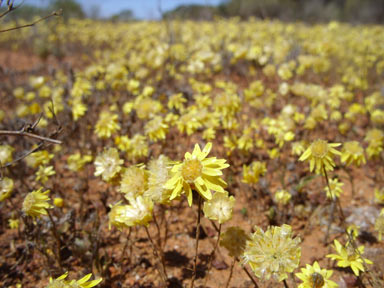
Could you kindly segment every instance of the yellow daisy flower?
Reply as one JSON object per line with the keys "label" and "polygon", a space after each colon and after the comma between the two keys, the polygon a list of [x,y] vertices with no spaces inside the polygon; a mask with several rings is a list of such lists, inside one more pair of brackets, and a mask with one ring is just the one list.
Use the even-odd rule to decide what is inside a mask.
{"label": "yellow daisy flower", "polygon": [[338,198],[343,191],[341,187],[345,184],[339,181],[336,177],[335,179],[330,179],[329,181],[329,185],[331,189],[331,192],[329,189],[327,185],[325,188],[327,198],[332,199]]}
{"label": "yellow daisy flower", "polygon": [[363,147],[361,147],[360,143],[356,141],[348,141],[350,142],[346,142],[343,144],[343,148],[341,152],[341,162],[346,163],[348,167],[349,165],[354,164],[359,167],[362,163],[365,164],[366,160],[364,155],[364,151]]}
{"label": "yellow daisy flower", "polygon": [[318,139],[311,144],[301,156],[298,161],[303,161],[307,160],[310,161],[310,171],[315,170],[317,174],[322,174],[324,169],[327,171],[333,171],[335,164],[332,158],[335,155],[341,155],[341,153],[337,150],[333,148],[342,145],[339,143],[328,143],[324,140]]}
{"label": "yellow daisy flower", "polygon": [[36,177],[36,181],[40,181],[43,185],[44,184],[48,181],[49,177],[55,175],[56,173],[53,166],[40,166],[37,172],[35,173]]}
{"label": "yellow daisy flower", "polygon": [[312,266],[307,263],[306,268],[301,268],[301,272],[295,274],[299,279],[303,281],[303,283],[299,284],[298,288],[335,288],[339,285],[328,279],[332,276],[333,272],[332,270],[321,269],[317,261],[315,261]]}
{"label": "yellow daisy flower", "polygon": [[94,287],[99,284],[102,280],[102,278],[101,278],[94,280],[89,281],[89,280],[92,276],[92,273],[88,274],[79,280],[73,280],[67,284],[71,285],[70,286],[70,287],[83,288],[89,288]]}
{"label": "yellow daisy flower", "polygon": [[167,132],[168,134],[168,126],[165,122],[163,118],[160,116],[155,116],[153,119],[146,123],[144,129],[145,129],[145,133],[148,137],[148,138],[153,141],[164,140],[166,137]]}
{"label": "yellow daisy flower", "polygon": [[118,115],[116,114],[112,114],[112,113],[108,111],[104,111],[100,113],[99,118],[95,126],[95,131],[98,137],[101,138],[110,138],[112,133],[116,132],[116,131],[120,130],[120,126],[118,122]]}
{"label": "yellow daisy flower", "polygon": [[364,268],[363,263],[370,264],[374,264],[368,259],[360,257],[364,252],[364,246],[358,246],[358,252],[350,245],[342,246],[338,240],[334,240],[334,248],[338,254],[330,254],[325,256],[333,260],[337,260],[337,266],[345,268],[346,267],[350,267],[356,276],[359,276],[360,271],[365,272]]}
{"label": "yellow daisy flower", "polygon": [[291,199],[292,197],[292,196],[289,192],[284,189],[277,191],[274,196],[274,199],[276,203],[283,205],[287,205]]}
{"label": "yellow daisy flower", "polygon": [[212,147],[212,143],[207,143],[202,152],[198,144],[196,144],[192,153],[186,152],[185,155],[185,160],[181,163],[174,165],[171,171],[174,175],[165,183],[165,188],[173,190],[170,200],[171,200],[177,197],[183,192],[186,194],[190,207],[192,204],[193,199],[192,194],[192,189],[194,189],[206,200],[212,199],[211,190],[223,193],[226,182],[219,178],[222,174],[221,170],[225,168],[229,167],[225,159],[217,159],[214,157],[206,158]]}
{"label": "yellow daisy flower", "polygon": [[12,229],[17,229],[19,226],[19,219],[9,219],[8,222],[9,228]]}
{"label": "yellow daisy flower", "polygon": [[22,209],[24,213],[34,218],[36,217],[40,217],[43,215],[47,215],[47,209],[53,208],[52,207],[48,202],[50,199],[48,195],[50,193],[50,189],[43,192],[42,191],[43,188],[38,189],[40,190],[30,192],[25,198],[23,202],[23,206]]}
{"label": "yellow daisy flower", "polygon": [[76,153],[71,155],[67,158],[67,165],[68,169],[72,171],[77,172],[82,170],[85,164],[92,161],[92,156],[90,155],[81,155],[80,153]]}
{"label": "yellow daisy flower", "polygon": [[92,276],[92,273],[88,274],[79,280],[75,280],[67,281],[65,280],[68,275],[68,272],[67,272],[55,279],[50,278],[50,281],[46,288],[91,288],[97,286],[102,280],[102,278],[97,279],[89,281],[89,280]]}
{"label": "yellow daisy flower", "polygon": [[259,182],[260,176],[264,176],[267,171],[265,162],[256,161],[249,165],[250,166],[243,165],[243,177],[242,182],[244,183],[251,184],[255,184]]}

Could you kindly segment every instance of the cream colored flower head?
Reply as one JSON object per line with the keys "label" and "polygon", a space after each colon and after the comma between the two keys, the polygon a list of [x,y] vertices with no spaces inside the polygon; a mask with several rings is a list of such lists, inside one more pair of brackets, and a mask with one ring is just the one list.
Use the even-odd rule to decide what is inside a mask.
{"label": "cream colored flower head", "polygon": [[301,255],[301,249],[299,245],[301,241],[298,237],[292,239],[292,228],[288,225],[284,224],[280,227],[274,226],[269,227],[265,232],[260,227],[255,227],[256,232],[252,234],[251,239],[247,243],[243,258],[245,263],[248,263],[255,274],[258,278],[262,278],[267,280],[272,277],[278,281],[282,281],[288,277],[288,274],[298,267]]}
{"label": "cream colored flower head", "polygon": [[315,170],[317,174],[323,174],[323,170],[328,171],[333,171],[335,164],[333,158],[334,155],[341,155],[341,153],[337,150],[333,148],[342,145],[339,143],[328,143],[324,140],[319,139],[314,141],[301,156],[298,161],[303,161],[308,160],[310,163],[310,170],[311,172]]}
{"label": "cream colored flower head", "polygon": [[206,217],[212,220],[215,220],[222,224],[226,222],[232,218],[232,210],[234,206],[235,202],[235,198],[232,196],[228,196],[228,192],[225,191],[224,193],[217,193],[219,192],[214,193],[212,199],[204,202],[203,211]]}
{"label": "cream colored flower head", "polygon": [[148,177],[147,172],[143,167],[133,166],[129,166],[131,167],[126,168],[122,174],[121,177],[119,192],[123,193],[127,199],[131,199],[143,194],[147,188],[147,181]]}
{"label": "cream colored flower head", "polygon": [[121,169],[121,165],[125,162],[121,158],[120,160],[118,150],[115,148],[109,148],[104,150],[101,154],[97,156],[94,162],[96,169],[94,174],[95,176],[99,176],[101,175],[103,180],[108,182],[118,175]]}
{"label": "cream colored flower head", "polygon": [[139,196],[135,199],[130,199],[130,205],[125,205],[117,204],[112,207],[109,216],[109,229],[112,225],[120,230],[123,228],[130,227],[138,225],[142,225],[147,226],[152,219],[153,202],[148,198]]}
{"label": "cream colored flower head", "polygon": [[4,178],[0,178],[0,202],[6,200],[4,199],[8,199],[10,197],[14,187],[14,183],[12,179],[11,178],[3,177]]}
{"label": "cream colored flower head", "polygon": [[195,190],[206,200],[212,199],[212,195],[211,190],[223,193],[226,182],[220,178],[222,174],[221,170],[225,168],[229,167],[225,159],[218,159],[215,157],[206,158],[212,147],[212,143],[208,143],[201,152],[199,145],[197,143],[192,153],[186,152],[185,155],[185,159],[182,163],[174,165],[171,171],[173,174],[172,178],[167,181],[165,188],[173,190],[170,200],[177,198],[182,193],[186,194],[190,207],[192,204],[192,189]]}
{"label": "cream colored flower head", "polygon": [[303,282],[297,288],[335,288],[339,285],[329,279],[333,275],[333,270],[321,269],[317,261],[315,261],[312,266],[307,264],[305,268],[301,268],[301,272],[294,274]]}
{"label": "cream colored flower head", "polygon": [[25,214],[34,218],[36,217],[39,218],[43,216],[47,215],[47,209],[53,208],[52,207],[48,202],[50,199],[48,195],[50,192],[50,190],[45,190],[47,191],[42,192],[43,188],[38,189],[40,190],[33,191],[28,194],[27,195],[24,200],[22,209]]}
{"label": "cream colored flower head", "polygon": [[220,240],[220,246],[221,246],[225,247],[228,251],[230,256],[235,257],[240,257],[243,255],[246,245],[247,240],[250,240],[250,237],[242,228],[238,227],[230,227],[221,235]]}
{"label": "cream colored flower head", "polygon": [[148,167],[148,189],[144,193],[144,197],[149,197],[152,201],[156,203],[167,204],[170,202],[170,197],[173,190],[166,189],[165,186],[166,182],[170,179],[171,175],[171,171],[172,163],[169,158],[161,154],[157,159],[153,159],[149,162]]}

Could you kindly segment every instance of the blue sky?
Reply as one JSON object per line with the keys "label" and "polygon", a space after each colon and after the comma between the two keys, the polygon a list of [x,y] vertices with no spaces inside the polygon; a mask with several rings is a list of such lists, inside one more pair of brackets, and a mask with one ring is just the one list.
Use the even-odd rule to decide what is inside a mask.
{"label": "blue sky", "polygon": [[[102,17],[108,17],[124,9],[131,9],[134,13],[137,18],[144,19],[158,19],[160,14],[159,13],[158,6],[159,0],[77,0],[83,7],[85,11],[89,10],[93,6],[100,6],[100,13]],[[164,11],[170,10],[180,5],[187,4],[201,4],[216,5],[223,1],[221,0],[160,0],[163,12]],[[25,5],[26,4],[42,6],[46,5],[51,1],[47,0],[24,0]],[[16,0],[15,2],[20,2]]]}

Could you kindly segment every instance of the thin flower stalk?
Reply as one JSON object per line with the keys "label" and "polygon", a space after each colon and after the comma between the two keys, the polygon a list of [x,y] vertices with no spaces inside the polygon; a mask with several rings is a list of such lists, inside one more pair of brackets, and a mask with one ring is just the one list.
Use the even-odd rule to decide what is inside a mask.
{"label": "thin flower stalk", "polygon": [[229,274],[227,282],[225,288],[228,288],[233,274],[234,267],[236,263],[236,259],[233,259],[230,270],[230,274]]}
{"label": "thin flower stalk", "polygon": [[[145,226],[144,225],[145,230],[152,247],[155,258],[161,263],[160,266],[162,267],[158,267],[158,270],[164,285],[164,287],[168,287],[167,286],[168,279],[165,267],[165,264],[159,253],[158,249],[154,243],[150,234],[147,227]],[[158,266],[160,265],[155,265]]]}
{"label": "thin flower stalk", "polygon": [[207,276],[205,280],[204,286],[206,287],[206,284],[208,280],[210,271],[212,267],[212,264],[216,250],[220,241],[221,232],[222,224],[219,224],[218,230],[218,234],[217,239],[215,243],[215,245],[209,257],[209,262],[207,272]]}
{"label": "thin flower stalk", "polygon": [[194,286],[194,282],[196,278],[197,274],[197,264],[198,252],[199,240],[200,232],[201,218],[201,214],[202,198],[199,193],[198,196],[198,214],[196,230],[195,241],[195,249],[194,264],[193,273],[190,285],[190,288],[193,288]]}

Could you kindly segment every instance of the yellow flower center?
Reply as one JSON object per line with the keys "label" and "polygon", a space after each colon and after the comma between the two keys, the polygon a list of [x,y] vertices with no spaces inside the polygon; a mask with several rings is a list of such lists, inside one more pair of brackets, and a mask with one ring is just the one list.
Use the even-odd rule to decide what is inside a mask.
{"label": "yellow flower center", "polygon": [[193,183],[195,179],[202,175],[202,165],[200,161],[196,159],[192,159],[190,160],[185,160],[182,167],[181,172],[182,176],[185,181],[189,183]]}
{"label": "yellow flower center", "polygon": [[326,156],[328,152],[328,145],[326,141],[322,140],[317,140],[312,144],[311,149],[312,155],[315,157],[322,158]]}
{"label": "yellow flower center", "polygon": [[311,287],[315,288],[319,288],[323,287],[325,283],[324,280],[323,276],[319,273],[315,272],[311,275]]}

